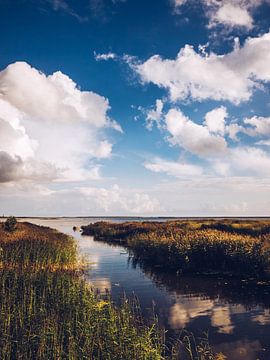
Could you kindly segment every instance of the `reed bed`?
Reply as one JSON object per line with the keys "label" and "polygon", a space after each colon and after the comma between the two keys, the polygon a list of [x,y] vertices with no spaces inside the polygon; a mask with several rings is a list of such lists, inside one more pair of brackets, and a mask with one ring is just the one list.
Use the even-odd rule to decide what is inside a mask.
{"label": "reed bed", "polygon": [[63,272],[57,272],[40,271],[33,274],[27,272],[1,271],[0,276],[1,291],[0,310],[0,359],[115,359],[164,359],[164,345],[157,331],[138,322],[131,310],[128,302],[123,302],[119,308],[114,307],[110,300],[101,299],[88,287],[83,279]]}
{"label": "reed bed", "polygon": [[225,359],[222,354],[214,354],[208,342],[202,341],[189,346],[188,335],[178,342],[174,342],[167,346],[165,340],[165,332],[159,328],[157,319],[153,316],[152,322],[147,325],[142,319],[137,301],[131,301],[124,298],[119,306],[115,306],[108,295],[101,297],[97,292],[93,290],[82,275],[82,265],[78,257],[77,248],[74,239],[47,227],[43,227],[27,223],[18,223],[15,227],[9,228],[0,223],[0,359],[7,360],[92,360],[175,360],[179,359],[216,360]]}
{"label": "reed bed", "polygon": [[219,274],[241,277],[267,277],[269,272],[270,257],[269,244],[269,222],[247,222],[219,221],[172,221],[164,223],[154,222],[129,222],[120,224],[101,222],[82,227],[83,234],[94,236],[98,240],[121,243],[131,249],[135,259],[147,261],[152,265],[156,265],[169,271],[174,271],[180,273]]}
{"label": "reed bed", "polygon": [[45,269],[49,270],[64,269],[75,269],[78,264],[77,246],[73,238],[61,233],[56,230],[47,227],[43,227],[28,223],[18,223],[15,231],[10,232],[4,231],[4,222],[0,228],[0,268],[9,269],[15,268],[37,270]]}
{"label": "reed bed", "polygon": [[52,229],[25,223],[18,223],[15,231],[5,232],[4,226],[0,226],[1,265],[0,272],[0,359],[6,360],[21,359],[75,359],[154,359],[165,359],[166,350],[162,332],[158,330],[156,324],[147,327],[134,312],[134,308],[125,299],[120,307],[116,307],[109,299],[101,298],[96,292],[91,289],[86,281],[78,272],[78,259],[75,241],[71,238]]}

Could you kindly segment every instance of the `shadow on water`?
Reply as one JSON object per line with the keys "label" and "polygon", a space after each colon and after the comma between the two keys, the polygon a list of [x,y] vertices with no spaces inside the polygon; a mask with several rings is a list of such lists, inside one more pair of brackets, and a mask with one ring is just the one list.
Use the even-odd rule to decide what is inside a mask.
{"label": "shadow on water", "polygon": [[128,260],[131,266],[135,269],[138,267],[155,283],[157,287],[161,288],[165,287],[168,292],[174,292],[179,295],[204,297],[211,299],[219,299],[231,304],[237,304],[245,306],[248,310],[259,306],[268,309],[270,308],[270,282],[262,282],[255,280],[236,279],[213,276],[187,276],[177,275],[163,270],[156,266],[152,266],[148,263],[139,259],[131,252]]}
{"label": "shadow on water", "polygon": [[[209,335],[209,340],[215,351],[224,353],[231,360],[270,360],[270,283],[260,282],[256,280],[248,280],[209,276],[183,276],[168,272],[143,260],[132,251],[105,241],[93,241],[119,250],[119,257],[126,252],[128,267],[135,271],[143,273],[152,283],[147,292],[152,293],[154,287],[165,293],[166,300],[156,300],[153,295],[154,310],[158,316],[161,324],[166,328],[168,339],[178,338],[184,328],[192,332],[197,337],[205,337],[205,333]],[[147,317],[151,316],[152,312],[142,306],[142,314]],[[143,304],[146,293],[137,293],[139,301]]]}

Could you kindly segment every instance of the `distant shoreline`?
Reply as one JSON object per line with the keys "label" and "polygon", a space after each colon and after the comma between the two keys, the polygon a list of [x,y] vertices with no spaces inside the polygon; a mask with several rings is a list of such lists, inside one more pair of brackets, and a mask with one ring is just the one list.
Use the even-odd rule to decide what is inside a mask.
{"label": "distant shoreline", "polygon": [[[165,220],[183,220],[187,219],[200,220],[214,219],[218,220],[223,219],[231,219],[246,220],[250,219],[254,220],[259,219],[270,219],[270,216],[124,216],[118,215],[120,216],[16,216],[17,219],[41,219],[45,220],[68,219],[122,219],[139,220],[143,219],[152,220],[156,219]],[[0,219],[6,219],[9,215],[5,216],[1,216]]]}

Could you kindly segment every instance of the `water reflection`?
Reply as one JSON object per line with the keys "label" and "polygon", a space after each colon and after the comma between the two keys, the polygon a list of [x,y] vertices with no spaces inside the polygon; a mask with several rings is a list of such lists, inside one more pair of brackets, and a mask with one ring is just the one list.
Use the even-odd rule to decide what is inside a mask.
{"label": "water reflection", "polygon": [[230,310],[229,306],[222,306],[218,305],[220,306],[215,307],[212,309],[211,320],[211,324],[212,326],[217,328],[219,333],[231,334],[233,331],[234,327],[232,323]]}
{"label": "water reflection", "polygon": [[260,311],[262,312],[252,317],[252,320],[255,322],[257,322],[262,325],[266,325],[270,324],[270,310],[268,309],[264,309],[266,310]]}
{"label": "water reflection", "polygon": [[209,300],[199,299],[196,298],[182,297],[180,301],[172,305],[170,309],[169,316],[169,323],[171,327],[176,330],[177,329],[185,328],[192,320],[192,319],[197,318],[201,316],[209,316],[212,309],[214,305],[213,301]]}
{"label": "water reflection", "polygon": [[200,336],[203,331],[208,331],[211,343],[216,351],[225,353],[228,359],[237,360],[243,359],[248,360],[270,360],[270,352],[270,286],[266,283],[259,283],[255,280],[246,282],[242,280],[193,276],[178,276],[162,271],[158,268],[138,260],[138,256],[134,255],[129,260],[132,267],[138,268],[152,280],[159,289],[167,292],[172,300],[168,315],[168,326],[175,331],[185,328]]}

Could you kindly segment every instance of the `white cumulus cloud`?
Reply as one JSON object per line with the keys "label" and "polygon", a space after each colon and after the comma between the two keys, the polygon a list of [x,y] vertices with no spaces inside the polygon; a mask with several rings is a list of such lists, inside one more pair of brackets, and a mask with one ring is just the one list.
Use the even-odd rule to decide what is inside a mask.
{"label": "white cumulus cloud", "polygon": [[158,55],[154,55],[141,64],[131,59],[126,60],[130,66],[140,77],[143,83],[152,83],[169,91],[170,99],[174,102],[184,100],[189,98],[193,100],[200,101],[211,99],[219,101],[226,100],[236,104],[249,100],[256,89],[263,89],[264,84],[270,82],[270,34],[269,32],[261,36],[247,39],[241,48],[236,40],[234,49],[230,53],[219,55],[212,52],[206,55],[200,52],[196,52],[192,46],[188,45],[181,49],[175,59],[164,59]]}
{"label": "white cumulus cloud", "polygon": [[249,125],[252,127],[246,130],[247,133],[253,136],[259,135],[268,136],[270,135],[270,117],[266,117],[252,116],[254,117],[244,119],[244,124]]}
{"label": "white cumulus cloud", "polygon": [[249,13],[249,9],[246,4],[241,4],[241,2],[235,1],[220,2],[220,5],[215,1],[210,2],[213,4],[215,2],[216,6],[212,10],[211,8],[208,10],[210,14],[210,21],[209,26],[212,27],[218,24],[222,24],[229,27],[243,27],[249,29],[253,28],[253,20],[251,14]]}
{"label": "white cumulus cloud", "polygon": [[225,121],[228,116],[227,109],[223,106],[221,106],[221,107],[213,109],[205,115],[205,124],[209,130],[210,132],[219,134],[224,135],[225,131]]}
{"label": "white cumulus cloud", "polygon": [[216,172],[217,175],[228,177],[247,177],[270,178],[270,156],[268,152],[254,146],[236,146],[238,147],[231,148],[227,156],[216,159],[212,164],[213,168]]}
{"label": "white cumulus cloud", "polygon": [[167,129],[171,136],[170,140],[174,145],[178,145],[188,151],[200,157],[214,157],[221,154],[225,153],[227,149],[227,144],[224,138],[218,135],[210,133],[208,127],[198,124],[194,122],[187,117],[179,110],[175,109],[171,109],[165,116],[165,120]]}
{"label": "white cumulus cloud", "polygon": [[198,2],[202,7],[206,16],[209,20],[208,28],[211,28],[216,26],[221,25],[229,29],[232,28],[241,28],[246,30],[250,30],[254,27],[253,12],[254,10],[264,3],[269,3],[269,0],[203,0],[173,0],[174,8],[178,14],[182,6],[188,4],[194,5],[194,4],[198,5]]}
{"label": "white cumulus cloud", "polygon": [[112,151],[112,144],[107,138],[104,129],[110,127],[122,131],[115,121],[111,121],[107,114],[110,108],[109,103],[107,99],[93,92],[80,90],[71,78],[59,71],[48,76],[24,62],[18,62],[8,66],[0,72],[0,135],[1,167],[2,172],[1,181],[9,181],[23,179],[46,181],[52,180],[65,181],[83,180],[99,177],[99,167],[92,162],[101,158],[106,158],[110,156]]}

